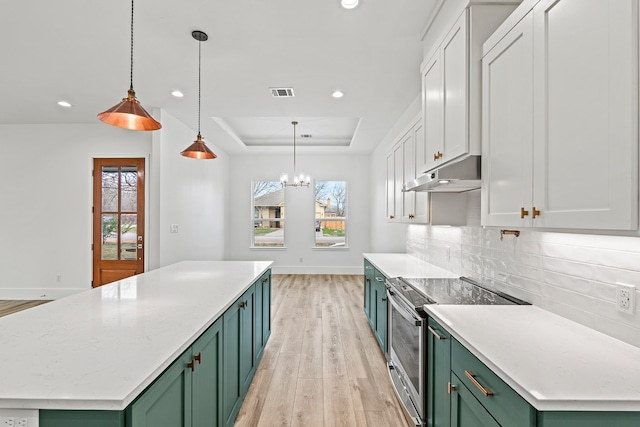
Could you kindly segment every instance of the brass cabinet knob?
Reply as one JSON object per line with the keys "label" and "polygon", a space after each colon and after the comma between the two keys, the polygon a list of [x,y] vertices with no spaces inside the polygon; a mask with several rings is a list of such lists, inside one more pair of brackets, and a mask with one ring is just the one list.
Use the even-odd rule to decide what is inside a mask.
{"label": "brass cabinet knob", "polygon": [[394,215],[389,215],[389,219],[394,219]]}
{"label": "brass cabinet knob", "polygon": [[540,210],[537,210],[534,205],[532,209],[532,218],[534,218],[535,219],[536,217],[541,215],[541,214]]}
{"label": "brass cabinet knob", "polygon": [[521,219],[522,219],[527,216],[529,215],[529,211],[524,209],[525,208],[521,207],[520,215]]}
{"label": "brass cabinet knob", "polygon": [[435,161],[439,158],[437,153],[434,153],[434,161]]}
{"label": "brass cabinet knob", "polygon": [[198,362],[198,364],[201,364],[202,362],[202,356],[200,351],[199,353],[194,356],[194,360]]}
{"label": "brass cabinet knob", "polygon": [[195,362],[194,360],[190,360],[192,361],[188,362],[187,367],[191,369],[192,372],[195,371]]}

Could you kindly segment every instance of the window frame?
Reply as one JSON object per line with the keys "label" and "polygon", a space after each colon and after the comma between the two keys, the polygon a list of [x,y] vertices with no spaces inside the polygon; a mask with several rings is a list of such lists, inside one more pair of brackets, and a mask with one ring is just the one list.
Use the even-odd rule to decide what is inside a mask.
{"label": "window frame", "polygon": [[[313,211],[314,233],[318,233],[315,230],[315,223],[319,221],[322,222],[344,222],[344,240],[343,244],[335,246],[331,245],[325,246],[317,246],[317,234],[314,234],[312,250],[318,250],[322,251],[327,250],[342,250],[349,249],[348,240],[349,233],[348,229],[349,217],[348,200],[349,202],[349,187],[347,179],[314,179],[313,189],[314,193],[313,198],[314,207]],[[344,201],[345,206],[344,209],[344,216],[334,219],[323,217],[317,217],[315,207],[317,200],[317,182],[340,182],[344,183],[345,194]]]}
{"label": "window frame", "polygon": [[[286,192],[279,181],[271,179],[252,179],[250,186],[251,205],[250,208],[250,230],[251,228],[250,247],[251,250],[283,250],[287,249],[286,242],[286,203]],[[259,182],[267,182],[276,184],[278,189],[273,191],[282,191],[282,205],[275,209],[280,211],[281,217],[256,218],[257,211],[255,202],[256,198],[255,191],[255,185]],[[282,229],[283,234],[282,239],[282,245],[275,245],[271,246],[263,245],[256,245],[256,233],[255,235],[256,222],[261,222],[276,222],[281,223],[281,227],[276,227]],[[271,192],[266,192],[259,197],[270,193]]]}

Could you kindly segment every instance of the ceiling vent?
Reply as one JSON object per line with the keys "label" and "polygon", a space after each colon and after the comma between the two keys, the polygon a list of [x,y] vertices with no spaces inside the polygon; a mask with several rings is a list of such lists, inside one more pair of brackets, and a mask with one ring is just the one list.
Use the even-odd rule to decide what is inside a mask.
{"label": "ceiling vent", "polygon": [[295,95],[293,89],[294,88],[271,88],[269,89],[273,97],[277,98],[284,97],[294,97]]}

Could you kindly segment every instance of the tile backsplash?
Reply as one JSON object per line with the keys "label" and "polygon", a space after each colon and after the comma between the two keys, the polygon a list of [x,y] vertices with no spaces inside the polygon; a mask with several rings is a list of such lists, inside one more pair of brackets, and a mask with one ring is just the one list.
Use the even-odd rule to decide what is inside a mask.
{"label": "tile backsplash", "polygon": [[507,235],[501,241],[499,229],[484,229],[478,225],[463,227],[441,227],[421,225],[407,226],[407,253],[453,272],[479,281],[545,309],[636,346],[640,348],[640,317],[637,306],[634,314],[627,314],[617,311],[615,300],[616,283],[625,283],[636,286],[636,301],[640,301],[640,237],[612,236],[529,231],[523,228],[519,237]]}

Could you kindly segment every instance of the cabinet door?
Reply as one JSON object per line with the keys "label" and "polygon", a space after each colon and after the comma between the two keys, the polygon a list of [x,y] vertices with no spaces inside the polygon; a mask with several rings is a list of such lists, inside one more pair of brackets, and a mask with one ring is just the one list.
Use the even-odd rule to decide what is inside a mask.
{"label": "cabinet door", "polygon": [[385,215],[388,221],[392,221],[396,220],[395,199],[395,192],[396,194],[395,185],[395,168],[394,149],[389,154],[386,159],[386,210]]}
{"label": "cabinet door", "polygon": [[464,12],[460,17],[441,45],[443,109],[443,146],[441,162],[446,162],[468,152],[468,86],[469,82],[468,73],[468,43],[467,28],[468,12],[466,8]]}
{"label": "cabinet door", "polygon": [[[415,145],[412,128],[403,136],[400,142],[402,146],[403,162],[403,169],[402,184],[400,187],[405,183],[416,178],[415,165]],[[415,198],[416,192],[402,192],[403,200],[402,218],[403,222],[411,222],[415,216]]]}
{"label": "cabinet door", "polygon": [[371,291],[372,283],[374,279],[374,268],[366,259],[364,262],[364,301],[363,305],[364,307],[364,311],[370,324],[372,324],[370,311],[371,307]]}
{"label": "cabinet door", "polygon": [[263,338],[262,341],[263,347],[266,345],[271,333],[271,278],[271,269],[266,274],[262,281],[262,308],[262,334]]}
{"label": "cabinet door", "polygon": [[435,427],[450,427],[450,396],[448,393],[448,384],[450,377],[450,371],[451,367],[450,358],[451,351],[450,336],[437,322],[430,318],[428,320],[427,345],[427,411],[428,425]]}
{"label": "cabinet door", "polygon": [[192,427],[207,427],[220,425],[222,420],[221,406],[222,392],[221,386],[222,366],[222,320],[218,319],[193,345],[192,352],[195,363],[195,370],[193,374],[192,389]]}
{"label": "cabinet door", "polygon": [[534,9],[534,138],[534,205],[541,213],[534,221],[534,226],[597,229],[636,229],[638,212],[638,19],[637,0],[541,0]]}
{"label": "cabinet door", "polygon": [[421,155],[418,159],[418,170],[424,172],[436,167],[440,162],[438,154],[442,152],[442,134],[443,128],[442,124],[443,104],[442,81],[442,75],[440,55],[440,50],[437,50],[432,56],[424,65],[422,69],[422,99],[423,115],[424,137],[424,148],[419,151]]}
{"label": "cabinet door", "polygon": [[263,352],[265,343],[262,328],[263,330],[263,310],[264,306],[263,301],[264,288],[263,283],[269,280],[264,274],[254,283],[254,311],[253,315],[255,324],[254,325],[253,340],[254,366],[257,367]]}
{"label": "cabinet door", "polygon": [[451,382],[456,388],[451,393],[451,427],[500,427],[500,425],[476,399],[475,397],[458,378],[454,373],[451,373]]}
{"label": "cabinet door", "polygon": [[532,29],[533,19],[531,15],[527,15],[498,43],[484,56],[482,64],[483,88],[482,198],[482,225],[495,226],[519,226],[531,224],[531,213],[521,219],[521,209],[530,211],[532,195],[533,88],[533,46]]}
{"label": "cabinet door", "polygon": [[127,424],[136,427],[192,427],[192,409],[191,405],[192,397],[192,370],[186,366],[193,361],[191,350],[190,348],[174,362],[127,410]]}
{"label": "cabinet door", "polygon": [[241,331],[241,304],[243,300],[241,298],[234,303],[223,315],[223,364],[224,368],[222,386],[222,407],[223,425],[227,427],[233,426],[236,417],[239,411],[242,401],[240,373]]}
{"label": "cabinet door", "polygon": [[375,283],[375,300],[376,304],[375,327],[375,334],[381,348],[386,355],[387,352],[387,320],[388,316],[387,307],[387,299],[385,277],[376,270]]}
{"label": "cabinet door", "polygon": [[[414,211],[414,216],[411,220],[412,223],[419,223],[426,224],[429,220],[428,211],[429,213],[429,193],[425,192],[413,192],[414,202],[413,201]],[[413,126],[412,131],[416,155],[412,160],[416,178],[425,171],[421,169],[420,158],[418,154],[421,144],[424,151],[424,138],[425,130],[422,118]]]}
{"label": "cabinet door", "polygon": [[254,317],[255,295],[254,285],[240,298],[245,302],[240,312],[240,353],[239,357],[241,386],[241,396],[246,395],[255,371],[256,366],[255,362],[254,343],[254,334],[255,322]]}

